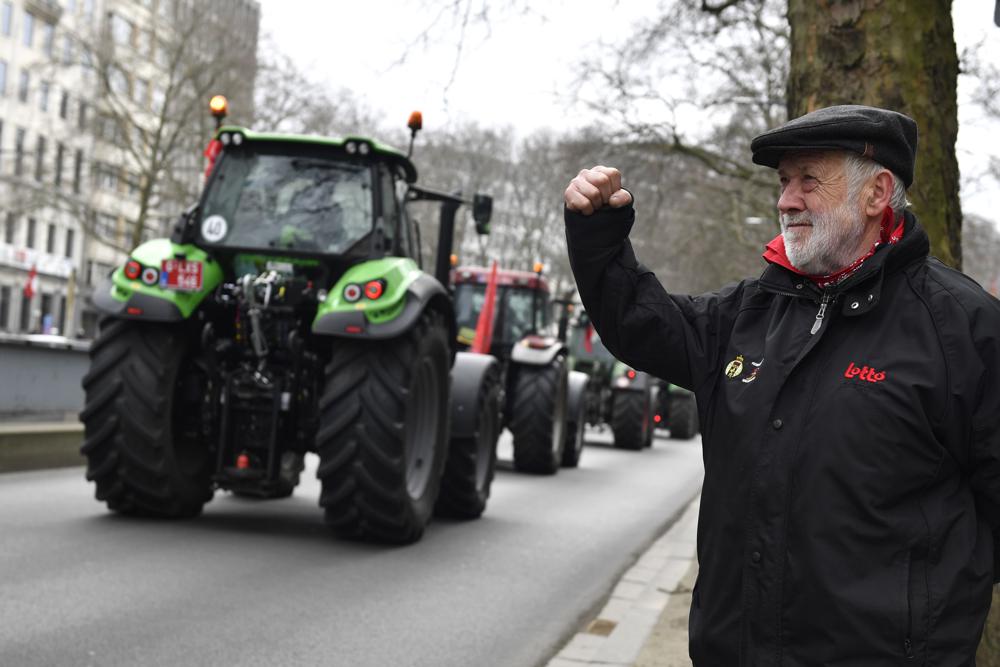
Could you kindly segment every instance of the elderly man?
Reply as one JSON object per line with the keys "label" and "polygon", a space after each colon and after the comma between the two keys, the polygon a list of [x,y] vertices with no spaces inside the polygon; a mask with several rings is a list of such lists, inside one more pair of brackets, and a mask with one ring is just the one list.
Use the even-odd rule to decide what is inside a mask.
{"label": "elderly man", "polygon": [[994,538],[1000,521],[1000,305],[969,278],[928,256],[929,239],[907,206],[905,189],[913,179],[917,134],[913,119],[892,111],[853,105],[820,109],[756,137],[752,143],[753,162],[777,169],[782,192],[778,201],[782,234],[767,245],[763,275],[699,297],[668,294],[650,271],[639,264],[627,237],[635,219],[631,193],[623,189],[619,171],[602,166],[580,172],[565,191],[567,245],[581,297],[604,343],[624,362],[696,392],[702,425],[705,475],[698,532],[699,573],[689,619],[691,658],[698,667],[779,666],[971,665],[987,612],[994,575]]}

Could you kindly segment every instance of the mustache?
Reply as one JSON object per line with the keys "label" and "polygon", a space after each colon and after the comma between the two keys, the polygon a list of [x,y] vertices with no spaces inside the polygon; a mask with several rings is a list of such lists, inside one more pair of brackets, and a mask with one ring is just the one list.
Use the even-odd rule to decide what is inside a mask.
{"label": "mustache", "polygon": [[787,229],[790,225],[802,223],[810,223],[814,225],[816,224],[815,217],[811,215],[808,211],[802,211],[795,213],[783,213],[779,214],[779,222],[782,229]]}

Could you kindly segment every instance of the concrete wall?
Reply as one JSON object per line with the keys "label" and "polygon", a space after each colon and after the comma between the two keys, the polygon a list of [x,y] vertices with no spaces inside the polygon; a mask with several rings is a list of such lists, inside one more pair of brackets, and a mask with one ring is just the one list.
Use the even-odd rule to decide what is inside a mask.
{"label": "concrete wall", "polygon": [[76,414],[83,408],[84,396],[81,381],[89,366],[88,349],[90,343],[67,339],[60,336],[0,334],[0,422],[76,421]]}

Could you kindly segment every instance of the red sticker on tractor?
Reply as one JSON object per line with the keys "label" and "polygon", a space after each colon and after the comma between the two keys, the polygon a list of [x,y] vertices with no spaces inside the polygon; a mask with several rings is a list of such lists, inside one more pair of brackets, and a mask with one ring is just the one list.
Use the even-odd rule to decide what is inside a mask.
{"label": "red sticker on tractor", "polygon": [[202,289],[202,262],[174,259],[162,260],[160,280],[161,287],[181,291],[196,291]]}

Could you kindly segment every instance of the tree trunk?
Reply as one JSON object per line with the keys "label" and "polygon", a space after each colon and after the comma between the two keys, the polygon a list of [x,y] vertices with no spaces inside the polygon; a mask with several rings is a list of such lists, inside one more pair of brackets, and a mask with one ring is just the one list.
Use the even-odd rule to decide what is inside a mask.
{"label": "tree trunk", "polygon": [[788,86],[789,119],[822,107],[838,104],[864,104],[897,110],[916,119],[919,138],[914,182],[909,194],[916,215],[930,236],[931,253],[952,266],[961,269],[961,215],[959,199],[959,175],[955,149],[957,130],[957,106],[956,93],[958,65],[951,13],[951,0],[789,0],[788,17],[791,30],[791,59]]}

